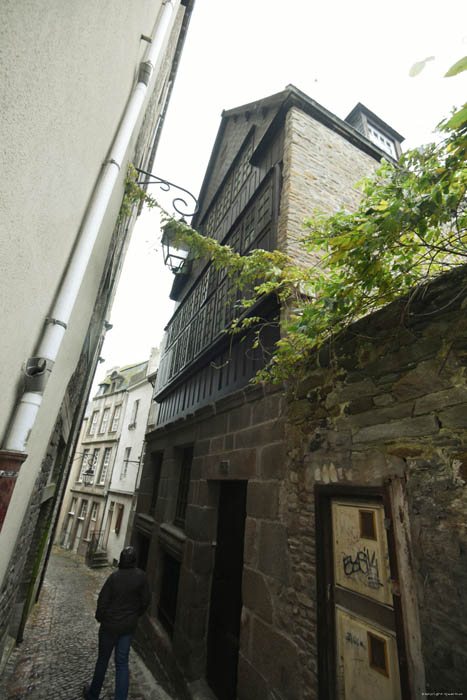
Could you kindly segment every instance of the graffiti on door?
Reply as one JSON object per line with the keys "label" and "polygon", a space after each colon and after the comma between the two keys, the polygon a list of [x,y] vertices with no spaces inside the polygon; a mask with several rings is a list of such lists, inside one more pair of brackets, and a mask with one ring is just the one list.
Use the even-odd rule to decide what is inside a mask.
{"label": "graffiti on door", "polygon": [[368,548],[364,548],[357,552],[354,556],[343,554],[343,568],[345,576],[351,576],[357,574],[362,574],[364,580],[369,588],[376,589],[383,585],[380,579],[379,574],[378,560],[375,552],[370,552]]}

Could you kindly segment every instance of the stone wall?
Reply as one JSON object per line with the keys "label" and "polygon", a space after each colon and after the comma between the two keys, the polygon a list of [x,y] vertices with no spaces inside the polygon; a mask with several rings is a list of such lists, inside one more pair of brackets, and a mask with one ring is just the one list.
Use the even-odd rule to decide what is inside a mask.
{"label": "stone wall", "polygon": [[[165,658],[169,647],[172,651],[172,662],[190,685],[205,677],[210,594],[215,550],[212,543],[216,540],[218,489],[222,481],[248,481],[247,493],[242,594],[243,599],[238,676],[238,697],[244,700],[266,700],[273,692],[279,697],[300,698],[298,651],[292,638],[289,621],[289,589],[292,584],[286,530],[283,519],[287,504],[285,475],[286,453],[284,438],[284,395],[252,385],[200,410],[195,414],[147,434],[147,457],[142,476],[135,530],[150,532],[152,536],[148,567],[153,593],[153,605],[151,611],[153,635],[152,646]],[[157,621],[163,551],[178,552],[181,568],[175,627],[171,643]],[[183,532],[172,525],[178,482],[179,463],[177,449],[188,444],[195,445],[185,526]],[[152,523],[148,528],[149,495],[152,487],[150,453],[164,450],[158,502]]]}
{"label": "stone wall", "polygon": [[[305,255],[298,242],[304,232],[303,223],[304,219],[313,216],[315,210],[331,214],[342,208],[351,211],[355,209],[360,199],[360,192],[355,186],[357,182],[370,173],[379,164],[376,160],[357,148],[339,134],[325,126],[294,106],[287,114],[285,132],[283,174],[283,182],[281,196],[281,208],[278,226],[278,248],[302,261]],[[316,262],[311,256],[309,262]]]}
{"label": "stone wall", "polygon": [[[380,486],[395,478],[404,485],[410,523],[408,565],[400,572],[401,580],[414,578],[414,601],[401,599],[405,619],[420,616],[421,644],[428,691],[462,692],[467,684],[466,620],[464,612],[467,604],[467,319],[465,313],[466,269],[461,269],[442,278],[410,302],[398,303],[356,324],[338,343],[321,351],[310,367],[308,378],[300,387],[298,400],[289,403],[288,442],[291,457],[287,475],[288,484],[287,529],[295,584],[299,583],[300,571],[307,573],[292,595],[305,596],[310,618],[299,617],[297,609],[292,609],[294,637],[298,648],[305,649],[315,640],[315,582],[312,574],[316,547],[313,515],[316,484],[347,485],[354,487]],[[422,664],[414,670],[419,685],[424,682]],[[308,671],[302,665],[302,676],[306,687]],[[303,697],[315,697],[313,690],[307,690]],[[418,599],[418,611],[411,609]]]}

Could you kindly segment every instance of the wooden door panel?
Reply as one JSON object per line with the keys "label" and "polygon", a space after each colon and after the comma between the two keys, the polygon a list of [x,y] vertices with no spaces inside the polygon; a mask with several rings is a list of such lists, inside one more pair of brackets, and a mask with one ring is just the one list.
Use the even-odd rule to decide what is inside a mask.
{"label": "wooden door panel", "polygon": [[386,533],[384,526],[384,510],[382,504],[360,502],[332,501],[332,518],[334,553],[334,565],[335,585],[373,599],[379,603],[392,606],[393,603],[388,549]]}
{"label": "wooden door panel", "polygon": [[337,684],[339,700],[368,700],[372,698],[379,700],[400,700],[400,682],[398,666],[397,647],[395,636],[392,632],[354,615],[346,610],[336,608],[337,666]]}

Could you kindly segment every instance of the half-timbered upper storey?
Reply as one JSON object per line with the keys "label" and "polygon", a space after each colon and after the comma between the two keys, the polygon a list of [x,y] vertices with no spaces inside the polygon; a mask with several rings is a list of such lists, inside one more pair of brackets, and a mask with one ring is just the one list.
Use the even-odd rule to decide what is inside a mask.
{"label": "half-timbered upper storey", "polygon": [[[348,115],[358,129],[335,116],[292,86],[288,86],[284,91],[253,103],[224,112],[201,190],[199,210],[192,223],[194,228],[245,255],[254,248],[279,249],[304,257],[297,244],[301,231],[303,218],[317,208],[332,212],[342,207],[351,208],[357,204],[359,195],[353,185],[389,154],[383,143],[376,145],[368,134],[361,133],[369,115],[382,134],[394,144],[394,154],[399,153],[401,136],[360,104]],[[264,362],[263,352],[252,349],[248,339],[238,342],[223,332],[234,318],[236,297],[230,280],[223,270],[217,271],[206,261],[196,260],[175,278],[172,295],[179,303],[167,327],[156,389],[156,398],[160,402],[159,423],[164,424],[245,385]],[[262,308],[254,310],[273,322],[265,331],[263,346],[272,348],[279,335],[278,323],[273,323],[279,313],[275,300],[265,299]]]}

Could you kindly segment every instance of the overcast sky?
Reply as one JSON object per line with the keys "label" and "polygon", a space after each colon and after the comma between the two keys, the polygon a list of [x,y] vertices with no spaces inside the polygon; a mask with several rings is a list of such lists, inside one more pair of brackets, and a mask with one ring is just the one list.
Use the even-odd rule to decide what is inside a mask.
{"label": "overcast sky", "polygon": [[[464,103],[467,93],[466,73],[452,78],[443,78],[443,74],[454,62],[467,53],[467,0],[393,0],[387,3],[380,0],[331,0],[327,2],[311,0],[196,0],[192,17],[154,168],[155,173],[198,194],[223,111],[276,93],[293,84],[340,118],[345,118],[357,102],[361,102],[405,137],[404,148],[410,148],[430,140],[434,127],[453,107]],[[162,264],[157,217],[153,212],[144,212],[135,227],[111,317],[113,328],[108,334],[102,354],[106,361],[98,367],[96,381],[104,377],[107,368],[146,360],[151,347],[161,343],[164,328],[174,308],[168,297],[173,276]],[[418,77],[410,78],[408,74],[413,63],[429,56],[436,56]],[[160,201],[169,208],[170,199]]]}

